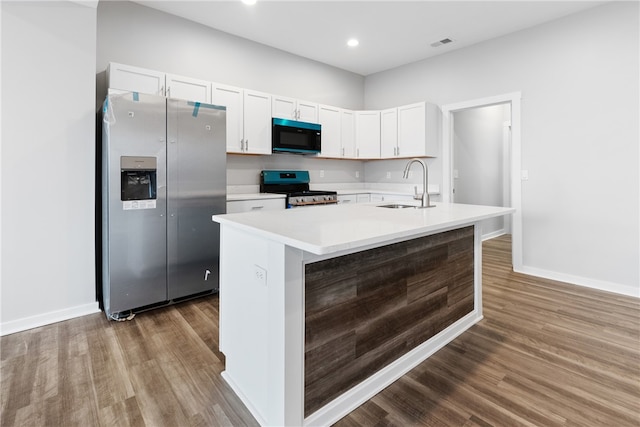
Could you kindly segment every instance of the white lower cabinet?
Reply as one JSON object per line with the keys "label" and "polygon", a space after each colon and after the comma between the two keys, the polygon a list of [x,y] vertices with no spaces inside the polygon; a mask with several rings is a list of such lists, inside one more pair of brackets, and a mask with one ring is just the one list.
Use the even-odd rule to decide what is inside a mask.
{"label": "white lower cabinet", "polygon": [[408,195],[389,194],[373,193],[370,196],[370,202],[381,202],[398,201],[402,201],[409,202],[414,200],[412,196]]}
{"label": "white lower cabinet", "polygon": [[285,198],[278,198],[276,199],[262,199],[240,200],[235,200],[227,201],[226,205],[228,214],[256,211],[279,210],[285,210]]}
{"label": "white lower cabinet", "polygon": [[370,194],[366,193],[362,193],[364,194],[357,194],[356,197],[356,202],[359,203],[366,203],[370,201]]}
{"label": "white lower cabinet", "polygon": [[349,204],[353,204],[357,203],[357,195],[355,194],[346,194],[344,195],[338,195],[338,203],[340,204],[344,204],[348,203]]}
{"label": "white lower cabinet", "polygon": [[346,194],[338,195],[338,203],[341,204],[350,203],[348,204],[362,203],[366,203],[370,201],[370,197],[369,193],[356,193],[352,194]]}

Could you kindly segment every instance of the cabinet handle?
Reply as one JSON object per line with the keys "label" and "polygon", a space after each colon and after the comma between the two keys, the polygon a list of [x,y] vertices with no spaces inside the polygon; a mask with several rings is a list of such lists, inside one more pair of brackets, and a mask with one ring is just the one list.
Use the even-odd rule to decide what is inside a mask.
{"label": "cabinet handle", "polygon": [[164,86],[161,86],[159,91],[159,95],[164,96],[165,94],[165,90]]}
{"label": "cabinet handle", "polygon": [[357,148],[356,153],[356,157],[359,157],[359,148]]}
{"label": "cabinet handle", "polygon": [[245,150],[247,151],[250,149],[248,148],[249,146],[248,147],[249,142],[247,138],[245,141]]}
{"label": "cabinet handle", "polygon": [[245,151],[244,144],[244,139],[241,139],[241,151]]}
{"label": "cabinet handle", "polygon": [[252,205],[251,210],[257,210],[262,209],[265,207],[263,206],[253,206]]}
{"label": "cabinet handle", "polygon": [[170,86],[167,86],[167,97],[171,98],[169,97],[171,97],[170,92]]}
{"label": "cabinet handle", "polygon": [[342,151],[342,155],[344,158],[345,154],[345,149],[343,146]]}
{"label": "cabinet handle", "polygon": [[396,149],[397,150],[397,154],[395,155],[399,156],[400,155],[400,151],[398,146]]}

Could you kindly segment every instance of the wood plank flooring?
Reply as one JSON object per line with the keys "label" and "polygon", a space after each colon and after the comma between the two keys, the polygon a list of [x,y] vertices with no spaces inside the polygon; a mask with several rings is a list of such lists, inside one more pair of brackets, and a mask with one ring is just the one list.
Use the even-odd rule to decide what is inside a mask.
{"label": "wood plank flooring", "polygon": [[[513,273],[510,262],[510,239],[505,236],[484,243],[484,319],[436,354],[336,424],[341,427],[366,426],[640,426],[640,300]],[[220,376],[225,357],[217,351],[218,329],[218,301],[216,295],[141,314],[129,322],[109,322],[101,313],[2,337],[0,341],[0,426],[253,426],[258,424]]]}

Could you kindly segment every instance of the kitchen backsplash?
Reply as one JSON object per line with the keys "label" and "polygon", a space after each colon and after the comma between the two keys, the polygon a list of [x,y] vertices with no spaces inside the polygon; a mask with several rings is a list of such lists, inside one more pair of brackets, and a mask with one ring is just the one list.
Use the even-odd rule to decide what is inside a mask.
{"label": "kitchen backsplash", "polygon": [[338,183],[355,184],[364,182],[364,162],[355,160],[344,160],[318,159],[299,155],[277,154],[266,156],[252,156],[227,154],[227,186],[248,185],[258,185],[260,171],[270,169],[293,170],[308,170],[310,174],[311,183]]}
{"label": "kitchen backsplash", "polygon": [[[259,184],[260,171],[267,169],[298,170],[309,170],[311,185],[317,188],[319,184],[339,184],[343,186],[364,187],[365,183],[388,188],[411,188],[422,183],[420,166],[414,165],[411,170],[411,177],[406,180],[401,176],[409,159],[385,160],[371,160],[367,161],[322,159],[298,155],[278,154],[267,156],[255,156],[227,154],[227,186],[235,192],[244,192],[249,189],[253,192]],[[429,180],[430,188],[435,185],[440,186],[441,167],[437,159],[424,159],[429,169]]]}
{"label": "kitchen backsplash", "polygon": [[[368,160],[370,161],[320,159],[292,154],[274,154],[270,156],[252,156],[227,154],[227,186],[258,185],[260,182],[260,171],[266,169],[275,169],[308,170],[310,175],[312,184],[361,184],[365,183],[386,184],[418,184],[422,183],[420,166],[413,166],[410,179],[406,180],[401,176],[409,159],[387,160]],[[425,159],[429,170],[429,184],[440,184],[439,179],[441,172],[439,163],[434,159]]]}

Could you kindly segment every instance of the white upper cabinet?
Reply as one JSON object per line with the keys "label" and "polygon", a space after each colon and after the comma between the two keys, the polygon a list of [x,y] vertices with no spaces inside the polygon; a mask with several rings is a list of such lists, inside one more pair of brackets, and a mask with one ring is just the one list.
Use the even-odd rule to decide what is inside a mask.
{"label": "white upper cabinet", "polygon": [[322,124],[321,157],[359,159],[383,159],[403,157],[437,157],[439,148],[441,112],[437,105],[421,102],[380,111],[354,111],[220,84],[117,63],[110,63],[107,69],[107,82],[109,91],[136,92],[227,106],[227,152],[245,154],[271,154],[271,131],[272,117]]}
{"label": "white upper cabinet", "polygon": [[273,95],[272,100],[272,116],[278,118],[288,119],[305,122],[314,123],[318,123],[318,104],[310,102],[284,97]]}
{"label": "white upper cabinet", "polygon": [[371,159],[380,158],[380,111],[355,111],[355,118],[356,152],[356,158],[363,159]]}
{"label": "white upper cabinet", "polygon": [[207,81],[195,79],[187,77],[170,74],[166,74],[165,79],[165,84],[166,88],[165,93],[166,97],[205,103],[211,103],[211,83]]}
{"label": "white upper cabinet", "polygon": [[108,88],[129,92],[136,92],[155,95],[165,95],[165,73],[132,66],[115,63],[110,63],[107,69],[107,80]]}
{"label": "white upper cabinet", "polygon": [[221,105],[227,107],[227,152],[245,154],[271,154],[271,96],[263,93],[215,83],[212,86],[212,104]]}
{"label": "white upper cabinet", "polygon": [[227,152],[234,153],[244,153],[244,138],[243,123],[244,119],[243,104],[243,89],[214,83],[212,86],[212,103],[216,105],[226,106],[226,121],[227,125],[226,130],[227,148]]}
{"label": "white upper cabinet", "polygon": [[321,157],[327,157],[338,158],[343,157],[342,153],[341,122],[341,109],[336,107],[320,105],[318,111],[318,122],[321,126]]}
{"label": "white upper cabinet", "polygon": [[318,112],[318,122],[322,127],[321,157],[340,158],[355,158],[355,117],[353,111],[332,106],[320,105]]}
{"label": "white upper cabinet", "polygon": [[163,96],[197,102],[211,103],[211,84],[207,81],[190,78],[132,66],[115,63],[110,63],[108,70],[108,85],[109,89],[130,92],[136,92]]}
{"label": "white upper cabinet", "polygon": [[356,154],[355,118],[355,111],[342,109],[341,112],[341,133],[342,153],[342,157],[349,158],[355,158]]}
{"label": "white upper cabinet", "polygon": [[381,111],[381,158],[390,158],[398,156],[398,123],[397,108],[394,108]]}
{"label": "white upper cabinet", "polygon": [[440,111],[437,105],[424,102],[420,102],[396,108],[398,113],[398,142],[399,156],[406,157],[414,157],[421,156],[436,157],[438,153],[440,121]]}
{"label": "white upper cabinet", "polygon": [[272,112],[271,95],[257,91],[245,90],[243,102],[244,104],[244,136],[245,152],[253,154],[272,154],[271,142],[272,134],[272,129],[271,122]]}

